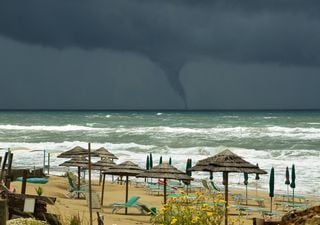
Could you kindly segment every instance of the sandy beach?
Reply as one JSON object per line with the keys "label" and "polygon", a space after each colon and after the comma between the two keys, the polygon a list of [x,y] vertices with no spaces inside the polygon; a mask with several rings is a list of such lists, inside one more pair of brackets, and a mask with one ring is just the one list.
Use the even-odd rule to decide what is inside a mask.
{"label": "sandy beach", "polygon": [[[28,183],[26,194],[36,194],[35,188],[39,186],[43,187],[43,196],[56,197],[56,201],[55,205],[48,205],[48,212],[59,215],[62,221],[68,221],[73,216],[79,215],[81,218],[84,224],[89,224],[89,216],[88,203],[86,199],[71,199],[67,197],[68,182],[66,177],[58,176],[50,176],[48,184],[34,184]],[[115,202],[125,202],[125,185],[114,183],[108,181],[105,186],[104,199],[104,205],[99,209],[93,209],[93,223],[97,225],[97,216],[96,212],[99,212],[104,218],[104,224],[111,225],[126,225],[139,224],[144,225],[151,224],[149,215],[142,215],[138,209],[134,208],[128,208],[128,215],[124,215],[124,210],[120,210],[117,214],[112,214],[112,209],[109,205]],[[163,195],[151,195],[147,193],[145,189],[141,184],[138,187],[133,181],[129,186],[129,198],[134,195],[141,196],[139,202],[144,204],[150,208],[153,207],[160,208],[163,201]],[[252,217],[261,217],[261,214],[252,212],[247,216],[245,215],[240,217],[241,223],[246,224],[252,224]],[[98,184],[98,181],[94,180],[92,183],[92,190],[100,196],[102,186]],[[264,204],[266,208],[270,208],[269,198],[265,192],[259,192],[257,196],[265,198]],[[21,187],[21,182],[14,181],[10,184],[15,188],[17,193],[20,193]],[[245,193],[245,188],[238,190],[232,190],[232,193]],[[234,214],[234,218],[238,218],[236,209],[231,208],[230,213]],[[257,207],[256,203],[253,201],[249,201],[249,206]],[[255,196],[255,191],[249,191],[249,196]],[[235,204],[232,200],[229,204]]]}

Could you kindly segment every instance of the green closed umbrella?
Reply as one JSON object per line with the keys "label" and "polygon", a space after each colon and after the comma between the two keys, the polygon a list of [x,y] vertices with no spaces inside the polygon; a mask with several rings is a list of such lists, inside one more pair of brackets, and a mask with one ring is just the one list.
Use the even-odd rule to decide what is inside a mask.
{"label": "green closed umbrella", "polygon": [[[255,177],[256,183],[256,198],[258,194],[257,190],[258,188],[258,180],[260,180],[260,177],[258,173],[257,172]],[[257,162],[256,166],[259,168],[259,166]]]}
{"label": "green closed umbrella", "polygon": [[245,172],[244,175],[244,184],[246,187],[246,205],[248,205],[248,198],[247,200],[248,194],[247,188],[248,182],[248,173]]}
{"label": "green closed umbrella", "polygon": [[162,156],[160,156],[159,163],[160,164],[162,164]]}
{"label": "green closed umbrella", "polygon": [[152,153],[150,153],[149,160],[150,160],[149,169],[152,169],[153,167],[153,160]]}
{"label": "green closed umbrella", "polygon": [[172,160],[170,156],[169,161],[169,165],[172,165]]}
{"label": "green closed umbrella", "polygon": [[271,169],[269,183],[269,196],[271,199],[271,205],[270,203],[271,207],[271,213],[272,211],[272,199],[274,196],[274,179],[275,181],[274,174],[274,168],[272,167]]}
{"label": "green closed umbrella", "polygon": [[[189,157],[187,160],[186,167],[186,174],[191,177],[192,175],[191,166],[192,168],[192,161]],[[190,180],[185,180],[187,181],[183,181],[187,186],[187,193],[189,192],[189,188]]]}
{"label": "green closed umbrella", "polygon": [[[149,155],[147,155],[146,162],[146,170],[149,170],[150,168],[150,160]],[[145,178],[145,182],[147,182],[147,178]]]}
{"label": "green closed umbrella", "polygon": [[292,167],[291,176],[291,182],[290,186],[293,190],[293,200],[292,198],[293,202],[293,206],[294,204],[294,190],[296,186],[295,182],[296,178],[295,171],[295,166],[293,163]]}
{"label": "green closed umbrella", "polygon": [[150,168],[150,162],[149,155],[147,155],[146,162],[146,170],[149,170]]}
{"label": "green closed umbrella", "polygon": [[289,195],[289,191],[290,179],[289,169],[287,166],[286,168],[285,176],[286,180],[285,178],[285,183],[287,186],[287,195]]}

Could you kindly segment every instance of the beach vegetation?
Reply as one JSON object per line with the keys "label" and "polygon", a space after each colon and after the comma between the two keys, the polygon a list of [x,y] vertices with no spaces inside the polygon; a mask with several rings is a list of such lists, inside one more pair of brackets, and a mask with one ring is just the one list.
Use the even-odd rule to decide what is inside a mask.
{"label": "beach vegetation", "polygon": [[39,186],[40,187],[35,188],[35,190],[38,196],[41,196],[43,193],[43,188]]}
{"label": "beach vegetation", "polygon": [[43,221],[38,220],[31,218],[16,218],[18,219],[14,219],[7,221],[7,223],[5,224],[10,225],[47,225],[49,224]]}
{"label": "beach vegetation", "polygon": [[[202,225],[218,225],[222,224],[224,217],[225,206],[225,202],[222,197],[222,195],[211,196],[209,197],[198,191],[194,196],[182,195],[178,197],[171,197],[166,204],[163,204],[161,208],[158,210],[156,215],[151,218],[152,224],[155,225],[195,225],[193,224]],[[234,224],[237,222],[230,217],[229,224]]]}

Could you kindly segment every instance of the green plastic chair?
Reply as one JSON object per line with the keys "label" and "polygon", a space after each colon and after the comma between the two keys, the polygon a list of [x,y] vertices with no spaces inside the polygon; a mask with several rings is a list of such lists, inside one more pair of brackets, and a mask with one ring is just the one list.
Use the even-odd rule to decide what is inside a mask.
{"label": "green plastic chair", "polygon": [[67,196],[70,198],[75,198],[77,196],[85,198],[86,196],[87,188],[85,186],[81,186],[79,190],[74,184],[73,181],[68,172],[67,177],[69,186]]}

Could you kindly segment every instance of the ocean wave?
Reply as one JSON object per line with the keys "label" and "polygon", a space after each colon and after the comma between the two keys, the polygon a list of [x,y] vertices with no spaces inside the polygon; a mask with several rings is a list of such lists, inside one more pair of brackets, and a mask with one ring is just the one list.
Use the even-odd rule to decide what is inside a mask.
{"label": "ocean wave", "polygon": [[[5,130],[17,130],[22,131],[20,130],[37,131],[89,131],[100,130],[100,128],[86,127],[88,126],[71,125],[71,124],[60,126],[35,126],[33,125],[29,126],[13,125],[8,124],[4,125],[0,125],[0,129]],[[108,129],[106,128],[105,128],[103,129]]]}
{"label": "ocean wave", "polygon": [[208,138],[213,138],[217,140],[224,140],[232,138],[262,138],[266,137],[275,138],[292,138],[302,140],[320,139],[320,128],[292,127],[273,126],[265,127],[244,127],[240,126],[234,127],[218,127],[200,128],[178,127],[161,126],[137,127],[126,127],[122,126],[114,127],[96,127],[101,124],[93,123],[87,123],[86,126],[67,124],[69,125],[57,126],[26,126],[6,124],[4,125],[0,125],[0,132],[7,131],[16,131],[20,133],[26,131],[39,132],[43,131],[54,132],[88,132],[88,136],[104,136],[105,134],[130,135],[152,136],[162,138],[167,138],[169,135],[179,137],[191,135],[195,137]]}

